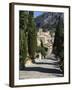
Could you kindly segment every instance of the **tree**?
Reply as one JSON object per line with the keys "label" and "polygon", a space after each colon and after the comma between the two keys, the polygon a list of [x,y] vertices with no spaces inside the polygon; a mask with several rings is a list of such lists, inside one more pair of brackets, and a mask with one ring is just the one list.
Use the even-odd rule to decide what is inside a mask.
{"label": "tree", "polygon": [[41,52],[42,56],[44,56],[45,59],[46,53],[45,48],[43,47],[41,47]]}
{"label": "tree", "polygon": [[19,55],[20,61],[20,69],[24,69],[24,66],[25,60],[27,56],[27,45],[28,47],[27,43],[27,39],[26,32],[28,20],[28,13],[23,11],[20,11],[19,16],[19,50],[20,52],[19,53],[20,57]]}
{"label": "tree", "polygon": [[42,39],[40,42],[41,42],[41,47],[45,47],[43,45]]}
{"label": "tree", "polygon": [[46,55],[46,51],[42,41],[41,39],[41,53],[43,57],[44,55],[44,59]]}
{"label": "tree", "polygon": [[34,57],[35,58],[36,49],[37,41],[37,35],[35,23],[32,15],[33,15],[31,11],[29,14],[28,21],[28,29],[27,27],[28,35],[28,51],[29,55],[33,61]]}
{"label": "tree", "polygon": [[60,58],[60,64],[59,62],[61,70],[64,71],[64,30],[63,19],[62,21],[59,15],[59,17],[58,24],[56,28],[55,37],[54,43],[53,48],[54,46],[54,52],[56,56],[56,57]]}
{"label": "tree", "polygon": [[26,32],[28,21],[28,12],[26,11],[20,11],[19,14],[20,18],[19,16],[19,26],[20,30],[24,30],[24,32]]}
{"label": "tree", "polygon": [[21,37],[20,42],[20,56],[21,56],[24,61],[27,55],[27,39],[25,35],[25,32],[23,31],[21,31],[21,35],[20,39]]}
{"label": "tree", "polygon": [[48,49],[44,47],[42,40],[41,41],[41,46],[38,46],[36,50],[37,54],[38,53],[40,52],[43,57],[44,55],[44,59],[45,58],[47,50]]}
{"label": "tree", "polygon": [[23,65],[24,65],[27,55],[28,53],[30,57],[32,60],[36,57],[35,56],[37,42],[37,35],[35,23],[33,17],[33,12],[30,12],[26,11],[28,12],[24,11],[20,11],[20,16],[19,20],[20,26],[19,24],[20,33],[19,37],[20,45],[19,44],[20,52],[20,62],[21,60]]}
{"label": "tree", "polygon": [[25,35],[25,33],[26,32],[22,31],[20,33],[20,46],[19,44],[20,52],[20,62],[22,69],[24,68],[24,64],[27,56],[27,39]]}
{"label": "tree", "polygon": [[53,46],[56,52],[55,51],[56,56],[59,56],[59,53],[61,49],[61,44],[62,46],[64,36],[63,33],[64,32],[62,27],[61,26],[61,21],[59,16],[59,20],[57,25],[55,34],[54,45]]}

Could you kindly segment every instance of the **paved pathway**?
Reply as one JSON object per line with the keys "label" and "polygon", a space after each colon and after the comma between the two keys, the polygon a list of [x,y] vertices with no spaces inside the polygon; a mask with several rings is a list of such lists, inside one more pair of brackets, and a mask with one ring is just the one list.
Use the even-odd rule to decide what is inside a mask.
{"label": "paved pathway", "polygon": [[53,56],[51,56],[47,59],[43,59],[41,60],[35,59],[35,63],[31,64],[32,65],[26,66],[26,67],[24,70],[20,71],[20,75],[19,73],[20,79],[36,78],[44,78],[57,77],[62,77],[63,75],[60,70],[58,63],[58,59],[57,61],[56,58]]}

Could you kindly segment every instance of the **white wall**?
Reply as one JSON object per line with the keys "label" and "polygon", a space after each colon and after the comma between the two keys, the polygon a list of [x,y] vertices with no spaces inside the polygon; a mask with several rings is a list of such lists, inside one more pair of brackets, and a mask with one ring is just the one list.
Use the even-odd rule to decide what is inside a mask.
{"label": "white wall", "polygon": [[[0,0],[0,90],[5,89],[3,90],[7,90],[12,89],[8,86],[9,76],[9,2],[21,2],[32,3],[36,3],[51,4],[55,4],[60,5],[58,4],[63,5],[71,5],[72,4],[72,0]],[[17,88],[13,88],[17,90],[19,89],[20,90],[26,89],[27,90],[32,90],[37,89],[48,90],[46,89],[53,90],[51,89],[56,90],[60,89],[61,90],[61,89],[65,90],[63,89],[67,90],[71,90],[72,88],[72,84],[68,85],[59,85],[51,86],[47,86],[41,87],[43,86],[39,87],[41,86],[37,87],[31,87]],[[72,13],[71,11],[71,16],[72,14]],[[72,22],[72,17],[71,20]],[[72,69],[72,64],[71,67]],[[72,10],[72,6],[71,9]],[[72,39],[72,36],[71,37]]]}

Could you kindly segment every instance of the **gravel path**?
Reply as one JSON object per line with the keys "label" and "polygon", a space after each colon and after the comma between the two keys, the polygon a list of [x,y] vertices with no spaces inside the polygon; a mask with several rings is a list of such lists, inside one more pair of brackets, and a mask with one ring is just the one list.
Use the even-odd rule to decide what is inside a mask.
{"label": "gravel path", "polygon": [[19,75],[20,79],[24,79],[33,78],[45,78],[58,77],[62,77],[63,75],[60,70],[59,66],[58,65],[58,60],[57,60],[53,57],[51,55],[51,58],[39,60],[35,59],[35,63],[32,64],[26,67],[25,68],[24,70],[20,71]]}

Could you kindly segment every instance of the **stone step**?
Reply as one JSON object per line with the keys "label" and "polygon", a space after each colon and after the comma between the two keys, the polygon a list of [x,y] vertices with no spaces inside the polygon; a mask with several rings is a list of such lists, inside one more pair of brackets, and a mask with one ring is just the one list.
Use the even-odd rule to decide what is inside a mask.
{"label": "stone step", "polygon": [[35,63],[56,63],[60,61],[57,60],[48,59],[44,59],[38,60],[40,59],[35,59]]}
{"label": "stone step", "polygon": [[30,67],[30,68],[34,67],[38,67],[50,69],[58,69],[59,70],[60,69],[58,65],[54,65],[46,64],[32,64],[24,66],[26,67]]}

